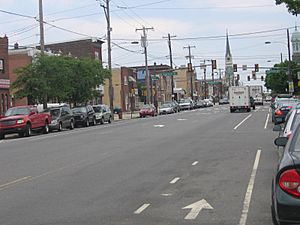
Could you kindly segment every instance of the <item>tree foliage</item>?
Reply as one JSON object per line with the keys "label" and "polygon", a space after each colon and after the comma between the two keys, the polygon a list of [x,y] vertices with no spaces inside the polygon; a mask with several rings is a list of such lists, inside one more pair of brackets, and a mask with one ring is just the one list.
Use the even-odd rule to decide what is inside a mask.
{"label": "tree foliage", "polygon": [[287,8],[290,13],[297,16],[299,13],[300,15],[300,1],[298,0],[275,0],[277,5],[284,4],[285,4]]}
{"label": "tree foliage", "polygon": [[[265,86],[267,89],[271,89],[273,93],[288,93],[288,67],[289,63],[290,62],[286,61],[284,62],[279,64],[275,64],[273,68],[270,69],[267,73],[265,81]],[[291,61],[290,63],[290,67],[292,78],[294,85],[294,93],[299,93],[300,91],[298,84],[297,74],[300,70],[296,63]]]}
{"label": "tree foliage", "polygon": [[77,59],[65,56],[55,56],[39,55],[33,63],[17,70],[17,80],[11,85],[15,90],[15,97],[18,98],[27,97],[33,100],[34,103],[45,103],[45,101],[66,102],[77,104],[78,103],[85,103],[95,97],[96,92],[95,91],[96,86],[104,83],[104,79],[108,78],[110,75],[109,71],[103,68],[100,62],[92,59]]}

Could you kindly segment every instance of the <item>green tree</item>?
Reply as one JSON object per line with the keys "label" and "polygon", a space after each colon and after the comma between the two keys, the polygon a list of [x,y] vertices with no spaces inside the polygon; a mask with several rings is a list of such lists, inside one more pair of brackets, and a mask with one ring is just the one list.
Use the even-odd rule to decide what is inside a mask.
{"label": "green tree", "polygon": [[[273,68],[270,69],[267,73],[265,81],[265,86],[267,89],[271,89],[273,93],[288,93],[288,67],[289,63],[290,62],[286,61],[284,62],[279,64],[275,64]],[[299,94],[300,90],[297,83],[298,82],[297,78],[297,74],[299,70],[299,68],[295,62],[291,61],[290,66],[292,78],[294,85],[294,92],[295,94]]]}
{"label": "green tree", "polygon": [[104,79],[110,76],[110,74],[108,70],[103,69],[102,65],[98,61],[90,59],[77,59],[65,56],[55,56],[39,55],[32,64],[30,64],[23,68],[16,70],[17,78],[12,86],[15,90],[15,94],[16,98],[29,97],[27,98],[32,99],[31,103],[44,103],[44,104],[50,100],[56,102],[85,103],[90,100],[95,96],[95,87],[98,85],[103,84]]}
{"label": "green tree", "polygon": [[275,0],[275,1],[277,5],[284,4],[285,4],[287,8],[290,13],[297,16],[299,13],[300,15],[300,1],[298,0]]}

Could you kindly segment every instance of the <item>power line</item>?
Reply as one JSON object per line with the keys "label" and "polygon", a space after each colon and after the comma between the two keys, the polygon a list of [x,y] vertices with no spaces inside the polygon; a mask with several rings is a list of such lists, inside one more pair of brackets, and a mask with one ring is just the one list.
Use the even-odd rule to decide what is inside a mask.
{"label": "power line", "polygon": [[30,16],[26,15],[13,12],[2,10],[0,10],[0,12],[12,15],[17,16],[23,17],[26,18],[37,19],[37,17]]}

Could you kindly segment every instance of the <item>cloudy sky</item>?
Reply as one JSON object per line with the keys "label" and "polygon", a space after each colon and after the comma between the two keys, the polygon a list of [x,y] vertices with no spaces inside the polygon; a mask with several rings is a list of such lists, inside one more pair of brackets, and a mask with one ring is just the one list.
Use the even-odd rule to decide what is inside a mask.
{"label": "cloudy sky", "polygon": [[[286,29],[290,28],[292,34],[296,23],[300,25],[300,19],[288,13],[284,5],[276,6],[274,0],[212,0],[208,1],[200,0],[110,0],[113,50],[113,67],[144,65],[144,57],[141,46],[131,44],[132,41],[139,41],[142,32],[136,32],[136,28],[153,27],[154,31],[148,31],[148,54],[149,64],[169,64],[169,50],[166,41],[163,37],[169,34],[176,35],[172,42],[174,64],[178,67],[187,63],[188,50],[183,47],[189,46],[195,46],[192,51],[194,65],[198,65],[205,60],[216,59],[219,68],[224,69],[225,41],[226,29],[230,36],[230,44],[234,62],[240,67],[244,64],[251,68],[257,63],[261,66],[268,67],[280,61],[280,54],[283,53],[283,59],[287,58],[287,40]],[[104,12],[100,5],[104,3],[103,0],[43,0],[43,7],[45,24],[45,42],[49,43],[80,39],[90,37],[106,38],[106,22]],[[32,46],[39,43],[39,30],[38,23],[34,18],[38,16],[38,0],[0,0],[0,36],[7,35],[12,46],[16,41],[22,46]],[[104,43],[103,48],[104,65],[107,60],[107,47]],[[251,74],[251,70],[241,72],[241,74]],[[273,43],[265,46],[266,40]],[[246,75],[242,75],[242,79],[246,80]],[[199,70],[198,78],[202,76]],[[13,13],[21,15],[13,15],[8,13]]]}

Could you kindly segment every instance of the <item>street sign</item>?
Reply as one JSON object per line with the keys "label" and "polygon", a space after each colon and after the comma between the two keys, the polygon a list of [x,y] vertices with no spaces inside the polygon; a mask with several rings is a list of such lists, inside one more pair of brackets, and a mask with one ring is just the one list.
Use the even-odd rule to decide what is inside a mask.
{"label": "street sign", "polygon": [[159,80],[159,75],[151,75],[151,79],[154,80]]}
{"label": "street sign", "polygon": [[176,72],[166,71],[168,72],[163,72],[159,74],[162,76],[173,76],[177,75],[177,72]]}

